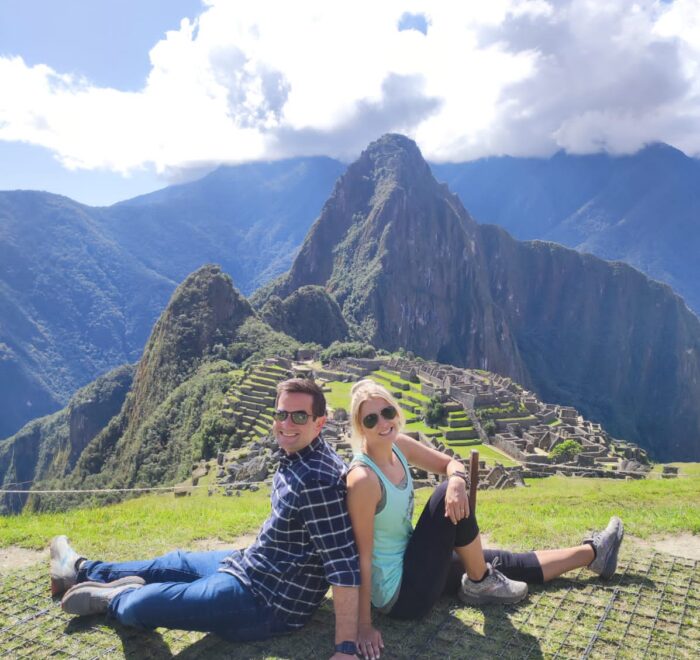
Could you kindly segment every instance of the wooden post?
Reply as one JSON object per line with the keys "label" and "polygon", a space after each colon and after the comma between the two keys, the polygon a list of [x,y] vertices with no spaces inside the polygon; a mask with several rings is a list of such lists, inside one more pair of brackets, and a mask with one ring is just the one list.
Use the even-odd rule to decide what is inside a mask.
{"label": "wooden post", "polygon": [[476,499],[479,476],[479,454],[478,450],[472,450],[470,455],[469,470],[470,482],[468,498],[471,513],[476,511]]}

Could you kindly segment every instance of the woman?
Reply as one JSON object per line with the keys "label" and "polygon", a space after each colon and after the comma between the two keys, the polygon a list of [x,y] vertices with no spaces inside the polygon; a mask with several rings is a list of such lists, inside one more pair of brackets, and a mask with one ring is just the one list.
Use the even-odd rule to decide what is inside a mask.
{"label": "woman", "polygon": [[[405,417],[395,398],[383,387],[371,380],[361,380],[351,390],[351,421],[354,446],[360,450],[355,456],[348,477],[348,506],[360,558],[361,578],[358,647],[365,657],[378,658],[383,644],[381,634],[371,623],[371,605],[394,618],[415,619],[425,615],[444,591],[458,592],[460,599],[467,604],[516,603],[527,595],[527,583],[544,583],[569,570],[586,566],[606,579],[614,573],[623,532],[621,520],[614,516],[606,529],[574,548],[523,553],[482,549],[476,517],[469,509],[467,479],[460,462],[401,433]],[[413,511],[413,490],[409,464],[447,477],[431,495],[414,530],[411,523]]]}

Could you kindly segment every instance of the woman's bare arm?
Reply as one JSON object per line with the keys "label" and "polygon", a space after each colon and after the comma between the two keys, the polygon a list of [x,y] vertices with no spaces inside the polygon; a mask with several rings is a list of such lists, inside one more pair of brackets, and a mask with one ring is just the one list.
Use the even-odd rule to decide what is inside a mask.
{"label": "woman's bare arm", "polygon": [[347,481],[348,489],[347,503],[359,556],[361,581],[359,601],[359,636],[358,643],[361,653],[367,657],[379,658],[383,643],[380,632],[372,627],[371,610],[372,560],[375,511],[381,497],[379,479],[369,467],[357,466],[348,475]]}

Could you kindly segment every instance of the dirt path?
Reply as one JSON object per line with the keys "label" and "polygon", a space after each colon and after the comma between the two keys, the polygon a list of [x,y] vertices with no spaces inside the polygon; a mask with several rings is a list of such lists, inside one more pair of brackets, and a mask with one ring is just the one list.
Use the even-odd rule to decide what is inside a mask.
{"label": "dirt path", "polygon": [[700,560],[700,535],[695,535],[688,533],[677,534],[679,535],[667,536],[661,536],[648,539],[641,539],[627,535],[624,542],[632,544],[642,548],[651,549],[656,551],[662,553],[694,560]]}
{"label": "dirt path", "polygon": [[0,548],[0,575],[8,571],[26,567],[39,562],[48,561],[48,549],[41,551],[37,551],[12,546],[5,548]]}

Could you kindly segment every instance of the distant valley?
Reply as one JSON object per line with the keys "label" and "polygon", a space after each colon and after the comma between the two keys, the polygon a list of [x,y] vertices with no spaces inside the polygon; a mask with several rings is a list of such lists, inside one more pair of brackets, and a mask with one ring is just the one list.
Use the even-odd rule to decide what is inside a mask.
{"label": "distant valley", "polygon": [[0,387],[5,395],[0,402],[0,438],[7,437],[31,419],[60,409],[77,389],[119,364],[135,361],[141,353],[153,325],[178,283],[204,263],[217,262],[234,277],[237,287],[248,293],[288,268],[311,223],[317,215],[344,166],[327,158],[314,158],[220,169],[196,182],[172,187],[107,208],[87,207],[60,196],[31,191],[0,192]]}

